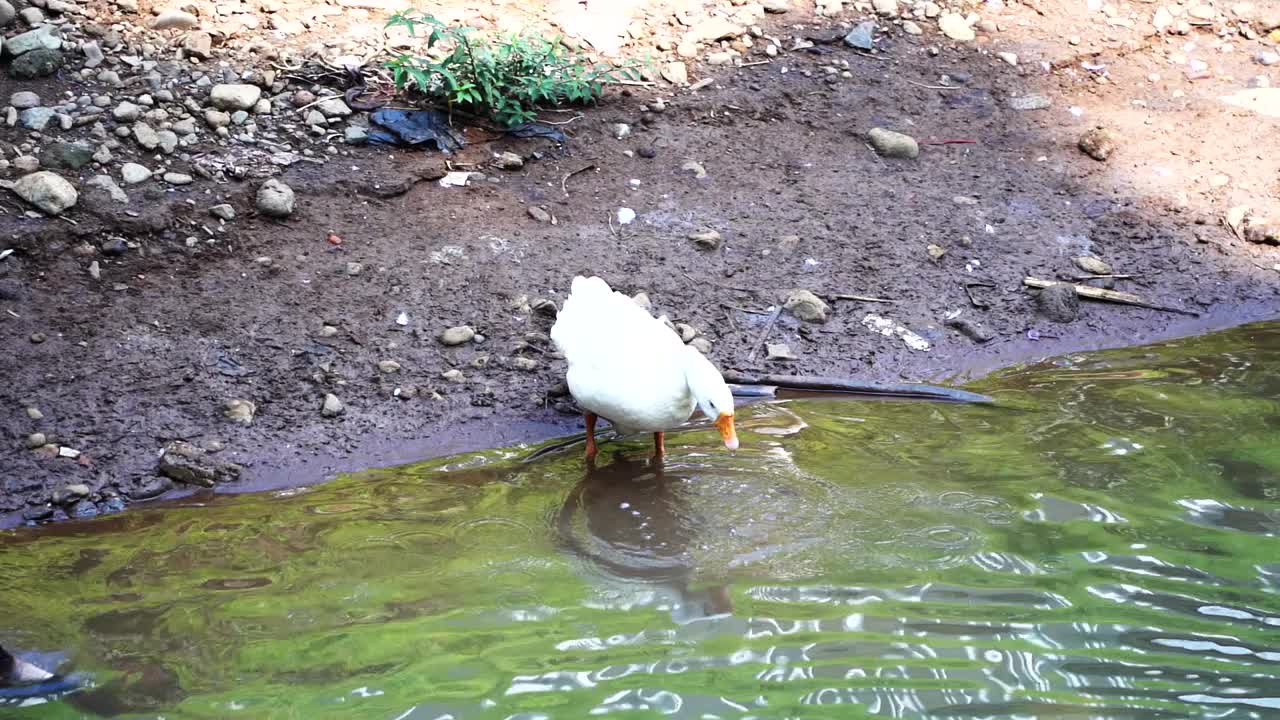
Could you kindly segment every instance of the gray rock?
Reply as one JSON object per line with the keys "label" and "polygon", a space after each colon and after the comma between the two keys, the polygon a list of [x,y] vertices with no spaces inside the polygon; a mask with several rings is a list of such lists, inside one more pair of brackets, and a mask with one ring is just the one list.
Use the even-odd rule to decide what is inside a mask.
{"label": "gray rock", "polygon": [[56,142],[45,147],[40,156],[40,163],[42,167],[53,169],[64,169],[77,170],[92,162],[94,150],[91,146],[81,143]]}
{"label": "gray rock", "polygon": [[1009,98],[1007,102],[1010,108],[1017,111],[1030,111],[1047,109],[1052,106],[1052,100],[1046,96],[1037,94],[1027,95]]}
{"label": "gray rock", "polygon": [[872,4],[873,8],[877,14],[888,17],[896,17],[899,13],[899,9],[897,0],[872,0]]}
{"label": "gray rock", "polygon": [[347,144],[358,145],[366,144],[368,137],[368,128],[357,125],[348,125],[344,131],[344,139]]}
{"label": "gray rock", "polygon": [[316,109],[311,109],[307,114],[304,121],[310,126],[323,128],[327,125],[328,121],[324,114]]}
{"label": "gray rock", "polygon": [[210,100],[215,108],[226,111],[243,110],[247,111],[253,107],[261,97],[262,89],[256,85],[246,84],[219,84],[213,86],[210,92]]}
{"label": "gray rock", "polygon": [[26,80],[47,77],[55,74],[63,65],[64,60],[62,54],[57,50],[46,48],[38,48],[22,55],[13,60],[10,66],[10,73],[14,78]]}
{"label": "gray rock", "polygon": [[1105,161],[1118,149],[1121,139],[1119,133],[1111,129],[1103,127],[1097,127],[1083,133],[1078,141],[1078,148],[1093,159],[1100,161]]}
{"label": "gray rock", "polygon": [[1113,270],[1109,264],[1095,257],[1089,256],[1080,256],[1073,258],[1075,265],[1086,273],[1098,275],[1107,275],[1112,274]]}
{"label": "gray rock", "polygon": [[187,12],[177,9],[167,9],[160,13],[150,27],[155,30],[190,30],[199,26],[199,21],[197,17]]}
{"label": "gray rock", "polygon": [[194,57],[199,59],[206,60],[212,57],[212,37],[210,33],[201,31],[191,31],[185,36],[182,43],[182,48],[185,54],[189,57]]}
{"label": "gray rock", "polygon": [[524,158],[520,155],[511,151],[506,151],[497,155],[495,162],[500,169],[507,170],[518,170],[523,168],[524,164]]}
{"label": "gray rock", "polygon": [[323,417],[335,417],[341,414],[345,411],[345,407],[341,400],[336,395],[329,393],[324,396],[321,412]]}
{"label": "gray rock", "polygon": [[441,332],[438,338],[440,343],[447,346],[457,346],[471,341],[476,335],[474,329],[466,325],[462,325],[449,328]]}
{"label": "gray rock", "polygon": [[908,135],[880,128],[874,128],[868,132],[868,140],[872,147],[879,155],[890,158],[911,159],[917,158],[919,154],[919,146],[916,140]]}
{"label": "gray rock", "polygon": [[544,208],[537,206],[530,206],[527,210],[528,215],[533,219],[541,223],[551,223],[554,217]]}
{"label": "gray rock", "polygon": [[10,105],[20,110],[38,107],[41,103],[41,99],[37,93],[29,91],[20,91],[12,94],[10,100]]}
{"label": "gray rock", "polygon": [[1246,240],[1253,243],[1272,245],[1280,245],[1280,224],[1271,223],[1265,218],[1254,216],[1250,216],[1244,219],[1242,226],[1242,231]]}
{"label": "gray rock", "polygon": [[1057,283],[1041,290],[1037,298],[1038,309],[1042,314],[1053,322],[1064,323],[1071,323],[1078,317],[1080,302],[1073,286],[1067,283]]}
{"label": "gray rock", "polygon": [[780,14],[788,12],[792,9],[790,0],[762,0],[761,5],[766,13]]}
{"label": "gray rock", "polygon": [[19,56],[38,49],[59,50],[62,46],[62,41],[57,26],[44,25],[5,40],[4,47],[11,55]]}
{"label": "gray rock", "polygon": [[976,33],[962,15],[955,13],[945,13],[938,20],[939,30],[950,39],[963,42],[976,40]]}
{"label": "gray rock", "polygon": [[226,418],[232,422],[245,426],[250,426],[254,419],[256,412],[256,404],[252,401],[241,399],[230,399],[223,403],[223,413]]}
{"label": "gray rock", "polygon": [[78,200],[78,193],[72,184],[58,175],[48,171],[40,171],[25,176],[14,183],[12,189],[14,193],[43,212],[49,215],[58,215],[75,205]]}
{"label": "gray rock", "polygon": [[796,289],[789,293],[783,307],[799,319],[809,322],[821,323],[826,321],[829,308],[823,300],[810,291],[802,289]]}
{"label": "gray rock", "polygon": [[237,215],[233,206],[229,204],[223,203],[209,208],[209,213],[214,217],[222,220],[229,221],[234,220]]}
{"label": "gray rock", "polygon": [[43,131],[48,125],[51,120],[56,116],[56,112],[52,109],[44,107],[33,107],[22,111],[19,115],[19,122],[23,128],[35,131]]}
{"label": "gray rock", "polygon": [[231,117],[229,113],[211,109],[205,111],[204,116],[206,124],[215,129],[225,127],[231,124]]}
{"label": "gray rock", "polygon": [[110,176],[104,175],[95,175],[86,182],[86,186],[91,187],[98,188],[106,192],[115,201],[122,204],[127,204],[129,201],[129,197]]}
{"label": "gray rock", "polygon": [[146,123],[141,121],[136,123],[132,126],[132,132],[133,136],[139,145],[145,149],[150,150],[156,149],[160,143],[160,138],[157,132]]}
{"label": "gray rock", "polygon": [[294,213],[295,195],[292,189],[287,185],[274,178],[270,178],[259,189],[256,196],[256,206],[259,212],[269,217],[286,218]]}
{"label": "gray rock", "polygon": [[1260,64],[1266,66],[1274,66],[1280,64],[1280,53],[1268,50],[1260,50],[1255,56],[1255,60]]}
{"label": "gray rock", "polygon": [[332,118],[336,117],[341,118],[350,116],[353,112],[341,97],[333,97],[320,102],[316,107],[325,117]]}
{"label": "gray rock", "polygon": [[864,21],[853,28],[843,39],[844,44],[852,48],[868,51],[872,50],[874,47],[873,35],[877,27],[875,21]]}
{"label": "gray rock", "polygon": [[88,485],[83,483],[75,483],[64,487],[54,492],[51,498],[55,504],[67,504],[75,502],[89,495],[91,491]]}
{"label": "gray rock", "polygon": [[39,169],[39,160],[35,157],[22,155],[14,158],[12,165],[14,169],[24,173],[33,172]]}
{"label": "gray rock", "polygon": [[514,368],[527,372],[531,372],[537,369],[539,365],[536,359],[525,357],[517,357],[512,359],[511,363]]}
{"label": "gray rock", "polygon": [[721,40],[732,40],[742,33],[743,27],[723,17],[717,17],[704,20],[691,28],[690,34],[695,37],[701,42],[709,43]]}
{"label": "gray rock", "polygon": [[157,134],[159,149],[165,154],[172,154],[176,149],[179,143],[179,139],[176,133],[170,130],[159,130]]}
{"label": "gray rock", "polygon": [[123,164],[121,168],[121,176],[125,184],[132,185],[138,184],[144,182],[152,177],[152,171],[144,166],[136,163],[129,162]]}
{"label": "gray rock", "polygon": [[31,449],[39,448],[47,444],[48,440],[45,433],[37,432],[29,435],[27,439],[27,447]]}
{"label": "gray rock", "polygon": [[384,374],[392,374],[400,371],[402,366],[396,360],[386,360],[378,361],[377,366],[380,372]]}
{"label": "gray rock", "polygon": [[675,85],[688,85],[688,71],[686,63],[679,61],[664,64],[660,70],[661,76],[668,82]]}
{"label": "gray rock", "polygon": [[165,172],[162,179],[167,183],[177,186],[189,185],[194,182],[194,178],[191,175],[177,172]]}
{"label": "gray rock", "polygon": [[711,341],[704,337],[698,337],[688,343],[689,347],[692,347],[704,355],[709,355],[713,347]]}
{"label": "gray rock", "polygon": [[714,250],[718,248],[722,238],[720,233],[713,229],[706,229],[701,231],[690,233],[687,237],[697,248],[705,250]]}
{"label": "gray rock", "polygon": [[953,318],[945,321],[945,325],[954,329],[977,343],[982,344],[988,342],[994,338],[994,334],[980,323],[964,318]]}
{"label": "gray rock", "polygon": [[234,464],[222,462],[210,458],[205,450],[182,441],[174,441],[165,448],[161,456],[158,469],[160,475],[181,483],[206,487],[213,487],[216,483],[232,481],[239,477],[242,468]]}
{"label": "gray rock", "polygon": [[17,15],[14,6],[6,0],[0,0],[0,27],[6,27],[14,22]]}
{"label": "gray rock", "polygon": [[140,119],[142,115],[142,108],[131,102],[127,101],[123,101],[112,110],[112,117],[116,120],[122,122],[134,122]]}
{"label": "gray rock", "polygon": [[87,68],[95,68],[105,61],[105,56],[98,42],[96,41],[88,41],[81,44],[81,50],[86,59],[84,65]]}
{"label": "gray rock", "polygon": [[196,121],[194,118],[185,118],[174,123],[171,127],[172,132],[184,136],[197,132]]}

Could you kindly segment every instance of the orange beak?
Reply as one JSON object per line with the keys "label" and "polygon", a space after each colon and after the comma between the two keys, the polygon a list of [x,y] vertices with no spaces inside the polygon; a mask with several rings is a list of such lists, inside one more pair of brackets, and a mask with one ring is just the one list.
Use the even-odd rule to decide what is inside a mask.
{"label": "orange beak", "polygon": [[731,450],[736,450],[739,446],[739,442],[736,433],[734,422],[734,415],[731,413],[722,413],[714,423],[719,431],[724,442],[727,448]]}

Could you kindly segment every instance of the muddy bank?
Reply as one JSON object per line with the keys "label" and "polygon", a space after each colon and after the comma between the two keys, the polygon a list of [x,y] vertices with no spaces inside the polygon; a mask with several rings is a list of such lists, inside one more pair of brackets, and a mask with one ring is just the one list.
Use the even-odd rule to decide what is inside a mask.
{"label": "muddy bank", "polygon": [[[481,174],[464,187],[440,186],[441,158],[385,149],[352,149],[348,164],[293,164],[281,177],[298,195],[293,216],[276,221],[254,211],[259,179],[153,193],[124,207],[89,206],[69,222],[4,215],[0,229],[18,251],[0,262],[0,341],[8,354],[0,396],[0,512],[7,523],[96,514],[183,488],[160,474],[159,452],[179,440],[229,470],[215,479],[226,490],[307,485],[344,471],[574,432],[582,427],[570,401],[556,393],[563,370],[546,338],[553,314],[574,273],[596,273],[627,293],[646,293],[655,311],[688,325],[722,369],[849,376],[872,380],[938,381],[1050,355],[1190,334],[1275,316],[1280,306],[1270,249],[1247,243],[1221,224],[1222,207],[1245,189],[1263,185],[1269,168],[1247,159],[1258,116],[1221,112],[1208,94],[1165,109],[1160,122],[1187,122],[1191,130],[1179,136],[1146,131],[1128,116],[1133,100],[1168,100],[1168,88],[1136,88],[1148,69],[1139,55],[1113,60],[1111,85],[1078,73],[1038,74],[965,46],[932,53],[930,40],[896,34],[873,59],[839,43],[815,45],[764,65],[714,70],[715,83],[690,94],[638,88],[582,115],[560,114],[570,142],[477,140],[453,163]],[[1121,276],[1114,288],[1199,313],[1197,317],[1085,301],[1071,323],[1051,321],[1022,282],[1027,275],[1058,280],[1082,275],[1077,257],[1097,258]],[[1084,155],[1075,143],[1108,108],[1115,108],[1123,145],[1106,164]],[[785,311],[762,344],[769,311],[798,287],[827,298],[826,320],[808,323]],[[866,131],[881,125],[914,135],[922,149],[916,159],[885,158],[867,146]],[[1221,147],[1172,193],[1159,169],[1208,142]],[[929,343],[926,351],[874,330],[882,317]],[[458,346],[441,343],[441,332],[465,324],[476,336]],[[237,211],[234,223],[213,223],[207,210],[225,202]],[[524,158],[520,168],[497,168],[493,154],[510,151]],[[1043,94],[1050,107],[1027,111],[1011,99]],[[785,344],[792,359],[770,359],[766,344]],[[1223,157],[1231,163],[1231,184],[1215,185]],[[884,298],[888,304],[834,298],[841,294]],[[633,223],[616,223],[619,208],[635,210]]]}

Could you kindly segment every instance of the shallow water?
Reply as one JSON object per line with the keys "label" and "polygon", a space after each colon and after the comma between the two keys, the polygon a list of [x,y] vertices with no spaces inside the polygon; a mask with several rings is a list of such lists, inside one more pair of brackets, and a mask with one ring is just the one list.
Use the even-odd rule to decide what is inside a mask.
{"label": "shallow water", "polygon": [[653,467],[642,444],[606,445],[598,471],[586,472],[577,450],[521,465],[527,446],[366,473],[314,488],[250,496],[216,496],[84,522],[0,534],[0,641],[83,674],[91,687],[68,695],[0,707],[3,717],[294,718],[582,718],[591,715],[692,718],[1009,717],[1123,718],[1280,717],[1280,323],[1145,348],[1079,356],[997,375],[973,386],[1000,399],[999,407],[851,400],[793,400],[740,409],[741,451],[725,453],[713,429],[672,435],[665,468]]}

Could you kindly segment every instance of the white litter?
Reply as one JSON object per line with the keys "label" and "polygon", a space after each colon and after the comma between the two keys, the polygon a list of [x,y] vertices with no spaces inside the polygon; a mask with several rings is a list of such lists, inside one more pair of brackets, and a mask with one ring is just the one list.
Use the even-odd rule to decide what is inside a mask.
{"label": "white litter", "polygon": [[409,323],[409,317],[406,312],[400,312],[396,319],[396,324],[402,326],[407,326]]}
{"label": "white litter", "polygon": [[452,187],[450,186],[462,187],[467,186],[471,178],[473,173],[468,171],[455,171],[447,173],[444,177],[439,180],[439,185],[443,187]]}
{"label": "white litter", "polygon": [[899,336],[910,349],[921,351],[929,351],[931,346],[929,342],[919,335],[894,321],[890,319],[874,314],[868,314],[862,320],[862,324],[871,331],[888,337]]}
{"label": "white litter", "polygon": [[77,458],[81,455],[81,451],[68,447],[63,446],[59,448],[58,453],[60,457],[73,458],[71,459]]}
{"label": "white litter", "polygon": [[636,213],[632,208],[623,207],[618,209],[616,216],[617,222],[621,225],[627,225],[634,221],[636,217]]}

